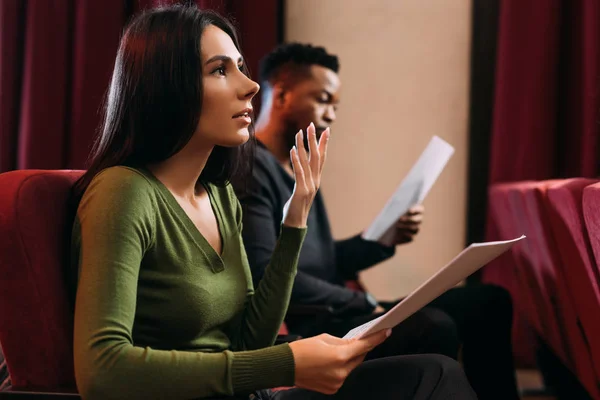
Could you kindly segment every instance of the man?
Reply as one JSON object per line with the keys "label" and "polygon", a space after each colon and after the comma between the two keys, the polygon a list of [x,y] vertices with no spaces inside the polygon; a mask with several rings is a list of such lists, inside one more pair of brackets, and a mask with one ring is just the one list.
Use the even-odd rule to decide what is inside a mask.
{"label": "man", "polygon": [[[338,59],[321,47],[294,43],[279,46],[261,61],[262,109],[256,125],[258,144],[252,182],[237,187],[244,210],[243,236],[255,283],[259,282],[275,245],[284,205],[293,190],[294,182],[289,156],[297,132],[314,122],[318,135],[335,121],[341,86]],[[463,346],[462,357],[467,375],[480,399],[518,399],[512,362],[511,333],[512,309],[509,295],[499,287],[481,286],[452,289],[393,329],[392,337],[367,356],[372,358],[415,353],[440,353],[456,358],[459,344]],[[307,336],[325,332],[340,336],[349,330],[379,315],[385,309],[369,294],[346,287],[343,281],[355,278],[359,272],[393,256],[396,246],[411,242],[419,230],[423,217],[423,206],[414,207],[396,223],[394,235],[383,243],[367,241],[358,235],[344,240],[333,240],[322,196],[318,193],[308,218],[308,231],[299,260],[298,271],[292,293],[291,304],[327,306],[333,309],[334,318],[328,319],[300,316],[286,319],[290,332]],[[351,133],[337,134],[333,133],[333,145]]]}

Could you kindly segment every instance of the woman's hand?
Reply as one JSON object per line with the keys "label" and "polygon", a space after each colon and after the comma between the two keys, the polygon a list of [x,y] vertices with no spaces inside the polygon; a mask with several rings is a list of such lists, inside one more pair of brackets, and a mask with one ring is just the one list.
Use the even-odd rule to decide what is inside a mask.
{"label": "woman's hand", "polygon": [[295,139],[296,144],[290,152],[290,156],[292,164],[295,180],[295,185],[292,195],[284,207],[283,216],[283,224],[287,226],[301,228],[306,227],[307,218],[315,196],[320,185],[322,172],[326,157],[327,147],[330,135],[329,128],[324,131],[317,144],[315,128],[312,122],[307,129],[309,153],[306,152],[302,129],[297,133]]}
{"label": "woman's hand", "polygon": [[361,339],[342,339],[325,334],[320,335],[310,338],[295,341],[289,344],[293,352],[295,363],[295,386],[306,389],[326,394],[333,394],[338,391],[351,371],[361,363],[368,352],[381,343],[389,336],[391,330],[385,330]]}

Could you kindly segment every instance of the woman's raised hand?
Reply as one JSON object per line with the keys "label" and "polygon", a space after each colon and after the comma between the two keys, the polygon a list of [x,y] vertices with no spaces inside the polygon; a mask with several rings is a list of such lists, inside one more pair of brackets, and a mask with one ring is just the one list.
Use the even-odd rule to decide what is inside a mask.
{"label": "woman's raised hand", "polygon": [[292,195],[284,207],[283,218],[283,224],[287,226],[301,228],[306,227],[307,218],[315,196],[320,186],[322,170],[326,159],[327,147],[330,135],[329,127],[324,131],[318,141],[317,140],[315,128],[312,122],[307,129],[309,152],[307,153],[304,143],[304,138],[302,130],[297,133],[295,139],[295,145],[290,152],[290,156],[292,164],[295,180],[295,185]]}

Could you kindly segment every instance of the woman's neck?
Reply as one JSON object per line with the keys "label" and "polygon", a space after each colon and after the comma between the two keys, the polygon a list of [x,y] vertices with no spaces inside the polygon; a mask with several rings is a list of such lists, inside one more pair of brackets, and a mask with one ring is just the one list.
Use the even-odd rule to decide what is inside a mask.
{"label": "woman's neck", "polygon": [[205,146],[200,149],[193,147],[190,141],[183,149],[166,160],[158,163],[147,166],[154,176],[159,180],[172,192],[174,196],[190,201],[194,199],[199,189],[197,185],[200,176],[214,147],[215,146]]}

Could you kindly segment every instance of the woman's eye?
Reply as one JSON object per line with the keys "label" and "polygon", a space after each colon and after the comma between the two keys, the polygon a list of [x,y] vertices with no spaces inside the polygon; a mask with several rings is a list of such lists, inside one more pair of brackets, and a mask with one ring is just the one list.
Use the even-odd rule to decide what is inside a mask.
{"label": "woman's eye", "polygon": [[244,65],[243,64],[239,64],[238,67],[239,70],[242,71],[243,71]]}
{"label": "woman's eye", "polygon": [[217,68],[213,71],[213,74],[215,74],[223,76],[225,75],[226,70],[224,66],[221,66]]}

